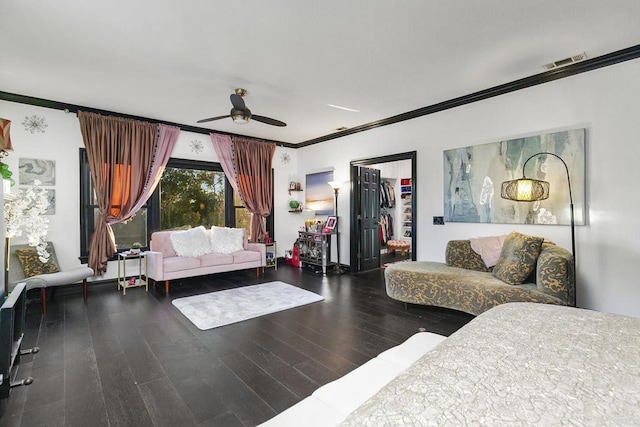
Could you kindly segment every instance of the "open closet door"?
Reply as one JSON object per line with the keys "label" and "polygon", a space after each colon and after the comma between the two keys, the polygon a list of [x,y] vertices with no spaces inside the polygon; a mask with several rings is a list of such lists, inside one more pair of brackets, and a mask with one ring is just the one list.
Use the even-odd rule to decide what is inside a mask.
{"label": "open closet door", "polygon": [[380,209],[380,170],[363,167],[359,167],[359,183],[358,188],[360,201],[359,205],[360,209],[359,220],[360,225],[359,229],[360,233],[358,257],[358,271],[368,270],[380,267],[380,233],[379,229]]}

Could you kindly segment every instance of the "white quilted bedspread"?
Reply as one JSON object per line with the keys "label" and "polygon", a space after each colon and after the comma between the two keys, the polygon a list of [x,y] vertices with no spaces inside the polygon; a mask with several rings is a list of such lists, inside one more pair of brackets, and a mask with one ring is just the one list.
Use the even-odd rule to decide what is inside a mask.
{"label": "white quilted bedspread", "polygon": [[424,356],[348,417],[343,426],[378,426],[543,425],[603,426],[608,425],[640,425],[640,319],[620,316],[572,308],[530,303],[513,303],[499,306],[481,315]]}

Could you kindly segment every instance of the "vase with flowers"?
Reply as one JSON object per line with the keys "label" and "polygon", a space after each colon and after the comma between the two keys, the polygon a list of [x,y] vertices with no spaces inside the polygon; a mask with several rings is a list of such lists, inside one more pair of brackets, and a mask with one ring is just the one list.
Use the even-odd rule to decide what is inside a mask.
{"label": "vase with flowers", "polygon": [[35,180],[33,186],[19,191],[16,195],[4,200],[3,210],[6,229],[5,236],[5,242],[4,293],[5,297],[9,295],[9,267],[10,239],[22,236],[24,230],[29,245],[35,247],[40,261],[44,263],[49,261],[50,255],[47,251],[47,245],[46,238],[48,231],[49,220],[43,216],[49,205],[46,189],[40,187],[41,181]]}
{"label": "vase with flowers", "polygon": [[29,245],[36,248],[38,254],[41,262],[46,263],[49,259],[49,254],[46,249],[46,238],[48,231],[49,220],[44,215],[49,205],[49,201],[47,195],[47,190],[41,187],[41,181],[35,180],[33,186],[25,189],[21,189],[16,195],[11,198],[4,201],[4,217],[6,228],[6,233],[5,237],[9,239],[21,236],[25,233]]}

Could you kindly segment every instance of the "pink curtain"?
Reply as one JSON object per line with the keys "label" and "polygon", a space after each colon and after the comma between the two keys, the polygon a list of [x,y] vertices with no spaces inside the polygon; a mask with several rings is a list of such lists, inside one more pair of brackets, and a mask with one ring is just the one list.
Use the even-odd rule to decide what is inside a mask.
{"label": "pink curtain", "polygon": [[211,133],[210,135],[213,145],[226,177],[230,183],[234,191],[238,192],[238,188],[236,174],[233,157],[233,143],[230,136],[221,134]]}
{"label": "pink curtain", "polygon": [[135,209],[146,194],[152,172],[159,129],[159,125],[134,120],[88,113],[80,111],[78,115],[82,134],[87,153],[92,181],[99,212],[90,244],[88,265],[93,269],[96,275],[101,275],[106,271],[108,258],[117,250],[111,224],[123,222],[131,218],[135,213]]}
{"label": "pink curtain", "polygon": [[245,206],[251,213],[251,242],[261,241],[265,235],[264,217],[271,215],[272,205],[272,159],[276,148],[275,144],[235,136],[233,140],[233,157],[239,193]]}
{"label": "pink curtain", "polygon": [[144,190],[135,206],[131,209],[135,214],[146,202],[155,190],[161,178],[172,152],[178,137],[180,129],[177,127],[160,124],[158,139],[155,150],[150,172],[144,187]]}

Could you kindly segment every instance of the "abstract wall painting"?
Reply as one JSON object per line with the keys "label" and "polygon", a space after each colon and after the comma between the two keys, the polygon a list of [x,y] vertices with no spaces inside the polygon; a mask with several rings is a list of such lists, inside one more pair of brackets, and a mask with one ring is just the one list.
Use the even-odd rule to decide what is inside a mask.
{"label": "abstract wall painting", "polygon": [[446,222],[528,224],[550,224],[569,225],[571,221],[569,201],[569,191],[566,171],[562,162],[554,156],[540,155],[529,161],[524,172],[527,177],[550,182],[549,199],[536,202],[518,202],[502,199],[500,195],[502,182],[522,177],[524,164],[529,157],[540,152],[551,152],[562,158],[568,166],[573,198],[576,225],[586,225],[585,192],[585,128],[576,129],[502,141],[444,151],[444,214]]}
{"label": "abstract wall painting", "polygon": [[47,189],[47,197],[49,204],[48,208],[47,209],[44,213],[44,215],[54,215],[55,213],[55,207],[56,203],[55,196],[55,190],[53,189]]}
{"label": "abstract wall painting", "polygon": [[333,170],[329,171],[314,173],[306,175],[306,181],[305,194],[306,198],[305,203],[305,208],[315,211],[316,215],[334,215],[334,191],[328,184],[328,182],[333,180],[334,174]]}
{"label": "abstract wall painting", "polygon": [[51,160],[47,160],[24,158],[19,158],[19,185],[33,185],[35,180],[39,180],[42,186],[55,186],[55,161]]}

